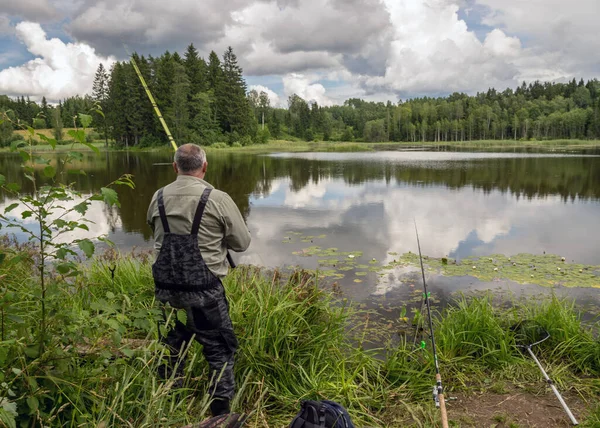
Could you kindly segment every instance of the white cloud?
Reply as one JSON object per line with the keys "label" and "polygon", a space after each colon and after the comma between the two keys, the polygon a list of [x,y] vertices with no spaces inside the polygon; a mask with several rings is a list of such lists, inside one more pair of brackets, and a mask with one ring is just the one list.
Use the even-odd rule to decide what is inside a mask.
{"label": "white cloud", "polygon": [[588,75],[596,77],[600,69],[600,59],[591,53],[600,50],[600,39],[598,35],[598,18],[600,14],[600,2],[596,0],[532,0],[528,1],[512,0],[475,0],[480,4],[487,7],[491,10],[483,20],[483,24],[503,28],[508,32],[527,36],[530,40],[528,44],[532,54],[538,58],[538,66],[541,66],[540,75],[553,75],[552,70],[559,66],[564,69],[563,77]]}
{"label": "white cloud", "polygon": [[456,1],[448,0],[435,0],[409,1],[385,0],[396,31],[384,75],[363,79],[366,87],[376,91],[388,90],[405,93],[435,93],[482,90],[493,86],[501,88],[515,85],[519,79],[519,71],[514,61],[523,53],[519,39],[507,36],[502,30],[496,29],[489,33],[482,44],[477,37],[458,16],[459,7]]}
{"label": "white cloud", "polygon": [[333,104],[332,100],[327,96],[325,87],[321,84],[316,82],[319,77],[311,77],[300,74],[293,73],[287,75],[282,78],[285,96],[288,97],[294,94],[296,94],[308,102],[314,101],[323,106],[329,106]]}
{"label": "white cloud", "polygon": [[56,38],[48,39],[45,33],[39,24],[30,22],[22,22],[16,25],[16,35],[26,46],[29,52],[37,57],[21,66],[8,68],[0,71],[0,92],[13,95],[24,94],[30,95],[35,99],[40,99],[43,95],[50,101],[57,101],[66,97],[85,94],[91,92],[92,84],[97,67],[101,62],[108,69],[116,59],[98,56],[93,48],[83,43],[66,43]]}
{"label": "white cloud", "polygon": [[282,101],[277,93],[265,86],[261,85],[252,85],[248,87],[248,91],[255,90],[259,93],[264,92],[268,95],[270,102],[271,107],[286,107],[285,102]]}

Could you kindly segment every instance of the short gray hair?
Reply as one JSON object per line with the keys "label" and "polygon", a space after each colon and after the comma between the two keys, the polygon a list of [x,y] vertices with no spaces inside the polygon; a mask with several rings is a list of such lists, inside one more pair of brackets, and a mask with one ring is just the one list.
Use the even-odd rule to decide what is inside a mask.
{"label": "short gray hair", "polygon": [[174,159],[178,169],[182,173],[192,173],[201,169],[206,161],[206,155],[204,150],[199,146],[195,144],[184,144],[178,148],[175,154]]}

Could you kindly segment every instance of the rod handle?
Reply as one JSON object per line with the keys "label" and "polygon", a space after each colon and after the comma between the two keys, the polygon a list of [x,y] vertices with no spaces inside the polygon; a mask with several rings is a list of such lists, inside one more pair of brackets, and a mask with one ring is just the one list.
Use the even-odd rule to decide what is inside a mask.
{"label": "rod handle", "polygon": [[439,394],[438,396],[442,421],[442,427],[445,428],[449,428],[447,415],[445,403],[444,394]]}
{"label": "rod handle", "polygon": [[236,267],[236,265],[229,251],[227,251],[227,259],[232,269]]}

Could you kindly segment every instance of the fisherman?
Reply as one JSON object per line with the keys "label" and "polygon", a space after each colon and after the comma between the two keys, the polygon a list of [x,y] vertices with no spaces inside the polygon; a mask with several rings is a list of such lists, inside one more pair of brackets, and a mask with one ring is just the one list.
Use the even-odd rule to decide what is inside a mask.
{"label": "fisherman", "polygon": [[251,237],[240,211],[227,193],[214,189],[204,178],[208,165],[205,152],[199,145],[186,144],[179,147],[175,154],[173,166],[178,178],[154,194],[147,213],[147,220],[154,233],[155,248],[157,257],[152,269],[157,300],[178,309],[184,309],[187,316],[186,325],[176,320],[175,325],[163,340],[170,350],[168,361],[161,369],[160,375],[166,379],[172,376],[181,382],[185,360],[185,352],[193,336],[203,347],[203,352],[210,368],[211,378],[210,393],[213,398],[210,407],[213,416],[229,413],[230,401],[234,395],[234,356],[238,344],[229,314],[229,307],[221,280],[228,272],[227,259],[228,249],[240,252],[248,248]]}

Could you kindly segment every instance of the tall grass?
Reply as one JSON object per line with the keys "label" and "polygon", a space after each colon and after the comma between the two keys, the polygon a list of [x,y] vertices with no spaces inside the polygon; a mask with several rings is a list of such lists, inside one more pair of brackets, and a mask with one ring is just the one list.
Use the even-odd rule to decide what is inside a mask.
{"label": "tall grass", "polygon": [[[13,395],[8,396],[6,387],[0,387],[0,397],[7,397],[18,406],[18,421],[29,425],[152,426],[182,426],[207,418],[209,371],[198,344],[190,345],[184,388],[172,389],[172,379],[164,383],[155,376],[167,350],[158,341],[163,317],[154,300],[149,254],[126,258],[115,252],[96,259],[70,287],[51,287],[53,346],[42,356],[28,355],[27,343],[19,339],[36,318],[35,312],[20,320],[6,319],[7,337],[0,352],[1,374]],[[411,339],[403,337],[395,345],[367,352],[362,344],[373,335],[367,324],[350,324],[357,318],[355,310],[326,291],[313,272],[299,271],[286,275],[240,266],[225,279],[232,320],[240,344],[235,367],[237,390],[232,410],[249,414],[248,427],[279,427],[288,425],[303,399],[332,399],[347,407],[357,426],[392,427],[414,422],[421,426],[434,426],[439,416],[432,405],[431,392],[434,377],[433,360],[429,350],[413,349]],[[576,381],[576,374],[598,376],[598,341],[583,325],[573,305],[557,298],[500,309],[492,304],[491,297],[461,298],[437,319],[435,325],[443,377],[449,392],[470,382],[483,384],[483,379],[498,372],[540,380],[531,360],[516,349],[508,326],[524,317],[535,319],[551,332],[552,338],[540,346],[541,357],[564,366],[565,375]],[[0,264],[0,276],[7,275],[0,288],[7,287],[19,296],[19,311],[24,313],[36,306],[28,304],[37,297],[27,292],[30,265],[25,264],[13,273]]]}

